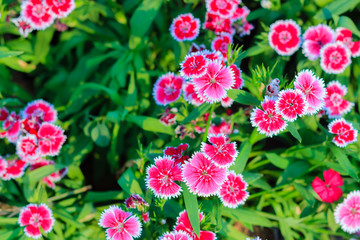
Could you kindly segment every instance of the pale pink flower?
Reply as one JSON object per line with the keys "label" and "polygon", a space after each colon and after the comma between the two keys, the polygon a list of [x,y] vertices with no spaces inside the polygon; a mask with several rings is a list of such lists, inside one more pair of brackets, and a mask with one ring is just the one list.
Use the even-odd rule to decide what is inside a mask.
{"label": "pale pink flower", "polygon": [[319,58],[321,48],[328,43],[330,43],[334,42],[335,38],[335,33],[329,26],[322,24],[318,24],[320,25],[310,27],[307,29],[303,35],[304,41],[302,46],[304,55],[313,61]]}
{"label": "pale pink flower", "polygon": [[181,231],[175,231],[171,232],[168,232],[163,234],[158,240],[192,240],[192,237],[185,232]]}
{"label": "pale pink flower", "polygon": [[350,233],[354,233],[360,231],[360,191],[356,190],[349,193],[346,198],[342,203],[338,204],[334,212],[335,218],[336,223],[340,224],[341,228],[346,232]]}
{"label": "pale pink flower", "polygon": [[17,154],[20,158],[28,163],[33,163],[39,159],[40,155],[40,151],[38,146],[37,139],[34,135],[28,134],[29,135],[21,136],[19,137],[16,143],[16,150]]}
{"label": "pale pink flower", "polygon": [[224,206],[231,208],[235,208],[239,206],[244,204],[249,195],[249,194],[246,190],[248,185],[244,180],[242,175],[241,174],[237,175],[234,171],[230,171],[228,175],[226,180],[221,187],[221,188],[218,195],[220,198]]}
{"label": "pale pink flower", "polygon": [[25,38],[27,37],[29,33],[33,31],[33,28],[31,26],[29,21],[24,18],[20,16],[21,17],[16,18],[12,18],[11,21],[12,22],[13,22],[18,29],[19,30],[19,34]]}
{"label": "pale pink flower", "polygon": [[347,88],[344,84],[343,86],[339,81],[332,81],[327,84],[326,90],[328,95],[324,98],[326,114],[327,114],[329,118],[336,118],[340,117],[349,112],[354,105],[354,103],[348,101],[342,98],[347,94]]}
{"label": "pale pink flower", "polygon": [[1,156],[0,157],[0,176],[2,176],[5,172],[6,174],[6,170],[8,166],[8,165],[7,161]]}
{"label": "pale pink flower", "polygon": [[38,141],[40,152],[43,155],[55,156],[59,154],[61,148],[66,139],[66,137],[64,134],[64,130],[57,126],[51,123],[44,122],[41,125],[38,132]]}

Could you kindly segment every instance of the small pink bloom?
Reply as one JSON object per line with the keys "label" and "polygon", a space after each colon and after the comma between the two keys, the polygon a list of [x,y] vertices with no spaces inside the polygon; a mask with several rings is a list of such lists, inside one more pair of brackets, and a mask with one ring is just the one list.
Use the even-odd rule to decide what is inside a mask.
{"label": "small pink bloom", "polygon": [[328,83],[327,88],[326,86],[327,95],[324,99],[325,105],[325,107],[324,107],[329,118],[336,118],[340,117],[349,112],[354,105],[354,103],[348,101],[342,98],[347,94],[347,89],[345,85],[341,85],[339,81],[332,81]]}
{"label": "small pink bloom", "polygon": [[302,116],[306,114],[307,112],[308,105],[307,104],[306,98],[303,93],[299,90],[287,89],[288,90],[283,90],[279,93],[279,97],[276,101],[275,105],[276,111],[279,115],[280,113],[284,119],[291,122],[295,121],[297,118],[297,116]]}
{"label": "small pink bloom", "polygon": [[244,85],[244,81],[241,77],[241,70],[234,64],[232,64],[229,68],[233,71],[234,75],[234,78],[235,82],[232,88],[235,89],[242,89]]}
{"label": "small pink bloom", "polygon": [[216,165],[221,168],[227,168],[233,164],[234,164],[236,158],[238,154],[238,152],[236,149],[236,142],[228,143],[225,135],[224,134],[220,134],[218,135],[210,135],[209,134],[208,139],[211,144],[206,144],[208,143],[203,142],[201,146],[201,150],[204,154],[207,157],[213,161],[214,161],[215,165]]}
{"label": "small pink bloom", "polygon": [[171,109],[168,107],[167,107],[162,115],[159,120],[162,123],[167,126],[170,126],[175,124],[176,122],[176,115],[177,114],[169,112],[173,109]]}
{"label": "small pink bloom", "polygon": [[19,137],[16,143],[16,151],[18,156],[23,160],[30,164],[39,159],[40,155],[40,151],[38,146],[37,139],[34,135],[28,134],[29,135],[21,136]]}
{"label": "small pink bloom", "polygon": [[130,197],[125,200],[125,202],[124,202],[127,208],[137,208],[143,206],[144,206],[148,207],[149,205],[140,195],[136,194],[131,194]]}
{"label": "small pink bloom", "polygon": [[181,193],[181,187],[174,181],[182,181],[182,174],[181,167],[177,164],[175,164],[174,160],[170,157],[165,156],[163,157],[159,157],[155,159],[155,165],[152,165],[147,168],[147,172],[146,183],[148,188],[149,188],[154,192],[155,196],[167,199],[174,197],[178,197]]}
{"label": "small pink bloom", "polygon": [[233,73],[230,68],[222,66],[219,62],[209,62],[207,67],[207,71],[205,75],[201,77],[192,79],[198,94],[202,99],[208,102],[219,102],[223,98],[227,96],[227,90],[231,88],[234,84]]}
{"label": "small pink bloom", "polygon": [[219,194],[218,194],[224,206],[231,208],[236,208],[240,205],[244,204],[249,195],[249,194],[246,190],[248,185],[244,180],[242,175],[241,174],[237,175],[236,174],[235,172],[231,171],[228,175],[226,180],[221,187]]}
{"label": "small pink bloom", "polygon": [[20,116],[18,115],[14,112],[13,111],[3,123],[3,129],[7,130],[6,131],[6,135],[7,139],[11,142],[15,142],[17,139],[20,132]]}
{"label": "small pink bloom", "polygon": [[322,201],[329,203],[335,202],[341,198],[342,194],[343,193],[341,188],[338,188],[343,185],[343,180],[338,172],[337,172],[332,169],[328,170],[323,171],[324,181],[323,181],[318,177],[315,178],[312,183],[312,187],[314,191],[315,191]]}
{"label": "small pink bloom", "polygon": [[340,27],[336,29],[336,41],[342,42],[343,43],[350,49],[352,57],[356,57],[360,56],[360,41],[358,41],[354,42],[352,36],[352,31],[348,29]]}
{"label": "small pink bloom", "polygon": [[225,33],[234,34],[234,30],[231,26],[232,23],[230,19],[227,19],[220,16],[216,14],[214,14],[207,12],[206,14],[206,18],[203,28],[215,32],[215,34],[220,34]]}
{"label": "small pink bloom", "polygon": [[[63,168],[47,176],[42,179],[45,184],[49,187],[55,189],[55,183],[58,182],[67,174],[68,168]],[[54,165],[55,163],[55,162],[51,160],[47,160],[43,159],[45,160],[41,160],[35,163],[30,166],[30,170],[32,171],[36,169],[40,168],[44,166],[50,165]]]}
{"label": "small pink bloom", "polygon": [[222,119],[221,123],[219,125],[213,124],[210,125],[208,132],[208,134],[212,134],[216,135],[221,134],[228,135],[233,133],[232,126],[231,128],[231,124],[230,120],[228,123],[224,120]]}
{"label": "small pink bloom", "polygon": [[350,233],[354,233],[360,231],[360,191],[356,190],[358,191],[353,191],[349,193],[344,201],[340,204],[338,204],[334,212],[335,218],[336,223],[340,224],[341,228],[346,232]]}
{"label": "small pink bloom", "polygon": [[290,56],[299,49],[301,42],[300,38],[301,30],[299,25],[295,21],[291,20],[279,20],[274,23],[270,25],[270,31],[268,37],[270,46],[280,55],[285,56]]}
{"label": "small pink bloom", "polygon": [[170,27],[170,32],[173,37],[175,40],[180,42],[188,40],[189,41],[196,39],[199,33],[200,27],[200,20],[196,18],[190,13],[186,14],[182,14],[175,18],[172,23]]}
{"label": "small pink bloom", "polygon": [[45,5],[42,1],[43,0],[29,0],[27,1],[23,1],[21,7],[21,17],[22,17],[29,22],[32,28],[36,30],[43,30],[50,26],[53,22],[54,18],[50,11],[50,8]]}
{"label": "small pink bloom", "polygon": [[99,221],[99,226],[106,228],[106,240],[133,240],[133,238],[140,237],[142,230],[142,226],[140,221],[137,216],[133,215],[129,212],[125,212],[120,208],[116,206],[111,206],[103,212]]}
{"label": "small pink bloom", "polygon": [[232,43],[233,39],[232,40],[232,35],[224,33],[222,35],[218,36],[213,40],[211,44],[211,48],[213,51],[217,51],[221,52],[222,55],[225,60],[227,59],[228,47],[229,44]]}
{"label": "small pink bloom", "polygon": [[4,176],[2,175],[6,173],[6,168],[7,170],[8,165],[7,161],[2,157],[0,155],[0,176]]}
{"label": "small pink bloom", "polygon": [[180,72],[181,76],[182,76],[186,78],[191,78],[203,76],[206,72],[208,63],[208,59],[201,53],[203,52],[196,52],[186,56],[184,61],[180,64],[181,68]]}
{"label": "small pink bloom", "polygon": [[338,74],[344,72],[347,66],[351,65],[351,53],[349,49],[342,43],[341,42],[337,42],[335,43],[329,43],[322,47],[320,51],[320,64],[322,69],[327,73]]}
{"label": "small pink bloom", "polygon": [[66,139],[66,137],[64,134],[64,130],[62,129],[58,126],[54,125],[51,123],[44,122],[40,127],[38,133],[38,142],[40,150],[40,153],[43,155],[55,156],[59,154],[61,148]]}
{"label": "small pink bloom", "polygon": [[287,124],[282,118],[282,116],[276,112],[275,107],[275,98],[266,96],[264,100],[261,104],[263,110],[262,110],[258,108],[254,109],[250,116],[251,122],[253,127],[257,127],[257,130],[262,134],[266,134],[266,136],[271,137],[278,134],[278,133],[282,131],[286,128]]}
{"label": "small pink bloom", "polygon": [[240,8],[239,7],[235,10],[231,18],[232,21],[236,21],[244,19],[249,15],[250,11],[246,6]]}
{"label": "small pink bloom", "polygon": [[21,209],[18,221],[21,227],[25,227],[24,230],[26,236],[28,237],[37,239],[41,237],[40,226],[45,233],[49,233],[52,229],[54,225],[55,221],[51,209],[45,204],[38,204],[40,205],[33,204],[29,204]]}
{"label": "small pink bloom", "polygon": [[175,101],[180,97],[181,93],[182,86],[184,82],[183,78],[174,74],[175,73],[168,73],[166,74],[161,76],[156,82],[154,86],[153,94],[155,100],[158,105],[166,105]]}
{"label": "small pink bloom", "polygon": [[158,240],[192,240],[193,238],[191,237],[186,233],[182,231],[174,231],[172,232],[168,232],[163,234]]}
{"label": "small pink bloom", "polygon": [[146,223],[150,221],[150,219],[149,212],[144,212],[141,214],[143,222]]}
{"label": "small pink bloom", "polygon": [[357,130],[353,128],[352,124],[347,122],[342,118],[334,120],[330,123],[328,128],[330,133],[336,134],[332,141],[339,147],[345,147],[349,144],[356,142],[357,140],[358,131]]}
{"label": "small pink bloom", "polygon": [[242,37],[248,35],[250,35],[251,30],[255,29],[254,28],[254,26],[244,19],[243,21],[242,19],[242,26],[240,27],[240,31],[239,36]]}
{"label": "small pink bloom", "polygon": [[5,108],[7,107],[4,107],[0,109],[0,121],[3,121],[7,119],[9,115],[9,113],[7,109]]}
{"label": "small pink bloom", "polygon": [[27,105],[22,113],[23,117],[29,119],[35,119],[39,122],[55,122],[57,119],[57,111],[55,110],[53,105],[41,99],[30,102],[28,105]]}
{"label": "small pink bloom", "polygon": [[192,82],[188,81],[189,82],[185,82],[185,83],[183,86],[184,99],[188,102],[194,105],[199,106],[203,103],[205,102],[200,98],[196,92],[194,84]]}
{"label": "small pink bloom", "polygon": [[207,59],[213,61],[217,61],[222,62],[222,65],[226,66],[225,65],[222,61],[223,61],[223,57],[221,52],[217,51],[214,51],[212,52],[208,50],[203,50],[202,53]]}
{"label": "small pink bloom", "polygon": [[236,10],[239,3],[240,5],[240,1],[236,0],[206,0],[206,7],[207,11],[213,14],[216,14],[224,18],[228,18],[232,17],[233,14]]}
{"label": "small pink bloom", "polygon": [[206,157],[203,153],[198,152],[193,155],[191,159],[183,165],[183,172],[184,180],[192,193],[197,194],[201,196],[207,197],[216,194],[225,180],[227,175],[227,169],[216,166],[214,162]]}
{"label": "small pink bloom", "polygon": [[26,162],[19,159],[14,159],[16,160],[7,161],[7,167],[5,173],[0,177],[4,180],[16,179],[21,177],[24,175],[25,169],[27,166]]}
{"label": "small pink bloom", "polygon": [[75,8],[75,1],[73,0],[45,0],[45,4],[49,7],[50,12],[57,18],[63,18],[70,14]]}
{"label": "small pink bloom", "polygon": [[29,21],[24,18],[20,16],[21,17],[16,18],[12,18],[11,21],[12,22],[13,22],[18,29],[19,30],[19,34],[25,38],[27,37],[29,33],[33,31],[33,28],[31,26]]}
{"label": "small pink bloom", "polygon": [[185,155],[184,156],[182,155],[183,153],[189,146],[186,142],[185,144],[181,144],[177,147],[166,147],[164,151],[164,154],[168,156],[170,156],[174,159],[175,163],[175,164],[179,164],[182,165],[185,161],[189,159],[189,156]]}
{"label": "small pink bloom", "polygon": [[221,105],[225,108],[231,107],[231,105],[232,105],[234,101],[230,98],[228,97],[224,97],[226,98],[221,99]]}
{"label": "small pink bloom", "polygon": [[303,35],[304,41],[302,46],[304,55],[313,61],[319,58],[321,48],[328,43],[330,43],[334,42],[335,38],[335,33],[329,26],[322,24],[320,24],[316,26],[309,27]]}
{"label": "small pink bloom", "polygon": [[319,78],[310,70],[303,70],[295,77],[295,81],[294,83],[295,89],[299,90],[305,95],[308,106],[307,113],[310,114],[314,114],[322,108],[323,108],[324,104],[324,99],[326,96],[326,91],[323,79]]}

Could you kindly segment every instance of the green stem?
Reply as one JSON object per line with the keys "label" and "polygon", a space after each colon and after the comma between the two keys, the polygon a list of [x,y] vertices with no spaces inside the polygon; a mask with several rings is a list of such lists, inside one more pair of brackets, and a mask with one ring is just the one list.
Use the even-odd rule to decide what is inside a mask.
{"label": "green stem", "polygon": [[211,122],[212,116],[213,113],[215,109],[215,105],[217,104],[213,103],[210,110],[207,123],[206,126],[206,127],[202,140],[202,142],[206,142],[207,138],[208,130]]}
{"label": "green stem", "polygon": [[47,202],[52,202],[60,200],[69,196],[76,195],[87,191],[91,189],[93,187],[89,185],[87,186],[85,186],[81,188],[73,190],[73,191],[68,192],[52,197],[47,200]]}

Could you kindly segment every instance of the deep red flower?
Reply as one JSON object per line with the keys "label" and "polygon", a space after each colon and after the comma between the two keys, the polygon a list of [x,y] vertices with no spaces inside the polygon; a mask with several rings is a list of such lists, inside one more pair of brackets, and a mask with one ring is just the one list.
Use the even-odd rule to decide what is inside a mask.
{"label": "deep red flower", "polygon": [[159,120],[162,123],[167,126],[174,125],[176,122],[176,115],[175,113],[171,113],[171,109],[168,107],[167,107],[164,112],[161,116]]}
{"label": "deep red flower", "polygon": [[0,109],[0,121],[2,121],[6,120],[9,115],[9,114],[8,110],[4,107]]}
{"label": "deep red flower", "polygon": [[338,172],[337,172],[332,169],[328,169],[330,170],[326,170],[323,172],[324,180],[323,182],[319,177],[317,177],[313,180],[312,185],[313,190],[317,193],[321,200],[325,202],[330,203],[334,202],[340,199],[342,195],[342,189],[338,187],[343,186],[343,180]]}
{"label": "deep red flower", "polygon": [[175,163],[175,164],[179,164],[181,165],[187,160],[191,157],[187,156],[187,155],[182,156],[183,152],[190,146],[186,143],[182,144],[181,144],[177,147],[166,147],[164,151],[164,154],[168,156],[170,156],[174,159]]}

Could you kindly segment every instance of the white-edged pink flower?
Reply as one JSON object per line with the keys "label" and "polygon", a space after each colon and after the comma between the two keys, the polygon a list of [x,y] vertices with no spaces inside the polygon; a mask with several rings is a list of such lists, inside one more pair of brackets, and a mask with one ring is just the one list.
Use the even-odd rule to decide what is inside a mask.
{"label": "white-edged pink flower", "polygon": [[225,33],[234,34],[234,29],[231,27],[232,23],[230,19],[227,19],[220,16],[216,14],[214,14],[207,12],[206,15],[205,24],[204,22],[203,28],[215,32],[215,34],[220,34]]}
{"label": "white-edged pink flower", "polygon": [[213,161],[207,158],[202,152],[197,152],[193,154],[191,159],[183,164],[183,178],[186,184],[189,188],[192,193],[197,194],[205,197],[215,195],[218,191],[225,180],[227,175],[227,169],[218,167]]}
{"label": "white-edged pink flower", "polygon": [[233,130],[231,125],[231,121],[227,122],[223,119],[222,118],[220,124],[216,125],[217,124],[211,124],[208,131],[208,134],[212,134],[216,135],[219,134],[223,134],[228,135],[233,133]]}
{"label": "white-edged pink flower", "polygon": [[13,18],[12,17],[11,22],[13,22],[18,29],[19,30],[19,34],[25,38],[27,37],[29,33],[33,31],[33,29],[30,24],[30,22],[21,16],[17,18]]}
{"label": "white-edged pink flower", "polygon": [[40,226],[45,233],[49,233],[52,229],[54,225],[55,221],[51,209],[45,204],[29,204],[22,208],[20,212],[18,222],[21,227],[25,227],[24,230],[26,236],[32,238],[37,239],[42,236],[40,229]]}
{"label": "white-edged pink flower", "polygon": [[352,36],[352,31],[348,29],[340,27],[336,29],[336,41],[342,42],[344,44],[349,48],[351,53],[352,57],[356,57],[360,56],[360,41],[358,41],[354,42]]}
{"label": "white-edged pink flower", "polygon": [[19,137],[16,143],[16,152],[19,157],[23,160],[30,164],[33,163],[39,159],[40,155],[40,150],[38,146],[37,138],[33,135],[29,134],[28,135],[22,136]]}
{"label": "white-edged pink flower", "polygon": [[170,32],[173,37],[175,40],[180,42],[188,40],[189,41],[196,39],[199,33],[200,27],[200,21],[198,18],[194,18],[194,16],[190,13],[186,13],[188,14],[182,14],[175,18],[172,23],[170,27]]}
{"label": "white-edged pink flower", "polygon": [[320,51],[323,46],[329,43],[331,43],[335,41],[335,33],[329,26],[322,24],[320,24],[316,26],[312,26],[307,29],[303,35],[304,43],[303,41],[302,50],[303,52],[306,57],[313,61],[319,58],[320,54]]}
{"label": "white-edged pink flower", "polygon": [[[47,176],[42,179],[45,184],[49,187],[53,189],[55,189],[55,183],[60,181],[67,173],[68,171],[67,167],[54,172]],[[41,167],[49,165],[54,165],[55,163],[54,161],[50,160],[43,159],[31,165],[30,166],[30,170],[32,171]]]}
{"label": "white-edged pink flower", "polygon": [[212,41],[211,46],[212,51],[217,51],[221,52],[223,59],[226,60],[227,58],[228,48],[229,44],[233,42],[233,40],[232,35],[224,33],[219,36],[218,36]]}
{"label": "white-edged pink flower", "polygon": [[218,102],[222,99],[227,96],[227,92],[234,84],[233,73],[230,68],[224,66],[220,63],[214,61],[208,62],[207,71],[203,76],[193,79],[193,83],[198,94],[204,101],[209,102]]}
{"label": "white-edged pink flower", "polygon": [[168,199],[174,197],[178,197],[181,193],[181,187],[174,181],[183,181],[182,174],[180,165],[176,164],[174,160],[169,156],[165,156],[163,157],[159,157],[155,159],[155,165],[152,165],[147,168],[147,172],[146,181],[147,187],[151,189],[157,197]]}
{"label": "white-edged pink flower", "polygon": [[212,160],[217,166],[223,168],[227,168],[236,162],[235,161],[235,160],[238,154],[238,152],[236,149],[236,144],[235,142],[229,143],[227,143],[227,139],[225,135],[223,134],[220,134],[216,135],[209,135],[208,137],[208,141],[212,144],[208,144],[204,142],[201,145],[201,152],[203,152],[205,156]]}
{"label": "white-edged pink flower", "polygon": [[11,142],[16,142],[16,141],[18,137],[19,136],[21,123],[20,122],[20,116],[15,113],[16,112],[11,112],[11,113],[3,123],[3,129],[6,130],[6,138]]}
{"label": "white-edged pink flower", "polygon": [[175,231],[171,232],[168,232],[163,234],[158,240],[192,240],[192,237],[185,232],[181,231]]}
{"label": "white-edged pink flower", "polygon": [[235,208],[239,206],[244,204],[249,195],[249,194],[246,190],[248,185],[244,180],[242,174],[237,175],[234,171],[230,171],[225,182],[222,185],[218,195],[222,202],[224,206],[231,208]]}
{"label": "white-edged pink flower", "polygon": [[199,77],[205,74],[207,69],[206,68],[208,64],[209,60],[201,53],[203,52],[196,52],[186,56],[185,59],[180,65],[181,66],[180,75],[186,78],[190,78]]}
{"label": "white-edged pink flower", "polygon": [[232,106],[230,105],[232,105],[234,101],[230,98],[228,97],[224,97],[226,98],[221,99],[221,103],[222,107],[227,108]]}
{"label": "white-edged pink flower", "polygon": [[8,165],[7,161],[1,156],[0,157],[0,178],[5,172],[6,174],[6,170],[8,166]]}
{"label": "white-edged pink flower", "polygon": [[141,217],[142,215],[142,219],[144,223],[148,223],[150,221],[150,217],[149,212],[142,212]]}
{"label": "white-edged pink flower", "polygon": [[279,97],[276,101],[275,106],[276,112],[282,116],[285,120],[292,122],[296,120],[298,116],[302,117],[303,116],[307,113],[307,109],[308,107],[305,95],[299,90],[287,89],[285,90],[280,91],[279,96]]}
{"label": "white-edged pink flower", "polygon": [[98,225],[106,229],[106,240],[133,240],[133,238],[140,237],[142,230],[142,226],[140,221],[137,216],[133,215],[129,212],[125,212],[120,208],[116,206],[111,206],[103,212],[99,221]]}
{"label": "white-edged pink flower", "polygon": [[38,30],[43,30],[50,26],[53,22],[54,21],[54,17],[50,11],[50,8],[44,4],[42,0],[29,0],[27,1],[23,1],[21,5],[21,16],[27,20],[30,24],[33,29]]}
{"label": "white-edged pink flower", "polygon": [[250,10],[245,6],[241,7],[237,7],[233,14],[231,18],[232,21],[236,21],[246,19],[247,15],[248,16],[250,12]]}
{"label": "white-edged pink flower", "polygon": [[25,172],[25,168],[27,167],[27,163],[26,162],[19,159],[17,159],[13,160],[7,161],[7,167],[5,172],[1,175],[1,179],[6,180],[15,179],[19,178],[23,176]]}
{"label": "white-edged pink flower", "polygon": [[250,35],[251,30],[255,29],[253,28],[255,27],[246,20],[247,19],[242,19],[241,23],[241,27],[239,29],[240,32],[239,35],[241,37],[248,35]]}
{"label": "white-edged pink flower", "polygon": [[349,112],[354,105],[354,103],[348,101],[342,98],[347,94],[347,88],[345,85],[341,85],[339,81],[332,81],[327,84],[326,90],[328,95],[324,98],[326,114],[327,114],[329,118],[336,118],[340,117]]}
{"label": "white-edged pink flower", "polygon": [[291,20],[279,20],[270,25],[270,29],[268,37],[269,43],[272,48],[280,55],[285,56],[289,56],[298,50],[301,44],[301,38],[300,40],[301,31],[300,27],[295,21],[290,19]]}
{"label": "white-edged pink flower", "polygon": [[183,89],[184,99],[188,102],[194,105],[198,106],[205,102],[201,99],[196,92],[194,84],[190,81],[188,81],[183,85]]}
{"label": "white-edged pink flower", "polygon": [[251,114],[250,120],[253,127],[257,127],[258,132],[267,136],[270,137],[277,134],[285,129],[287,125],[287,123],[283,120],[281,115],[277,113],[275,108],[275,104],[276,98],[272,97],[265,96],[265,98],[261,104],[262,108],[262,110],[258,108],[254,109],[252,113]]}
{"label": "white-edged pink flower", "polygon": [[211,13],[216,14],[224,18],[230,18],[236,10],[241,1],[237,0],[206,0],[206,7],[207,11]]}
{"label": "white-edged pink flower", "polygon": [[327,73],[338,74],[344,72],[347,66],[351,65],[351,53],[349,49],[343,43],[339,42],[334,42],[336,43],[329,43],[322,47],[320,51],[320,64],[322,69]]}
{"label": "white-edged pink flower", "polygon": [[73,0],[44,0],[46,5],[48,6],[51,13],[57,18],[63,18],[69,15],[75,8],[75,1]]}
{"label": "white-edged pink flower", "polygon": [[356,190],[349,193],[346,198],[342,203],[338,204],[334,212],[335,218],[336,223],[338,223],[344,231],[352,234],[353,233],[360,231],[360,191]]}
{"label": "white-edged pink flower", "polygon": [[155,101],[158,105],[166,105],[175,101],[180,97],[181,93],[182,86],[184,82],[183,78],[170,72],[168,73],[163,75],[159,77],[154,85],[153,94]]}
{"label": "white-edged pink flower", "polygon": [[233,71],[234,75],[232,76],[234,76],[234,80],[235,80],[234,84],[232,88],[235,89],[242,89],[244,85],[244,81],[241,77],[241,72],[240,68],[239,68],[234,64],[230,65],[229,68]]}
{"label": "white-edged pink flower", "polygon": [[308,103],[307,114],[313,114],[317,113],[320,109],[322,109],[325,103],[324,104],[324,99],[326,96],[326,91],[323,79],[320,78],[316,76],[315,75],[311,70],[304,70],[300,72],[299,72],[295,79],[294,85],[295,89],[299,90],[305,95],[307,103]]}
{"label": "white-edged pink flower", "polygon": [[334,120],[329,124],[328,129],[329,127],[329,132],[336,135],[333,139],[332,141],[339,147],[345,147],[349,144],[356,142],[357,140],[358,131],[354,128],[353,127],[351,123],[347,122],[342,118]]}
{"label": "white-edged pink flower", "polygon": [[45,155],[54,156],[58,155],[62,146],[66,139],[66,137],[64,134],[64,130],[57,126],[51,123],[43,122],[45,123],[42,123],[38,131],[38,143],[41,155]]}
{"label": "white-edged pink flower", "polygon": [[38,99],[28,103],[22,113],[23,118],[31,119],[35,119],[39,122],[55,122],[57,119],[57,111],[55,110],[53,105],[41,99]]}

